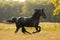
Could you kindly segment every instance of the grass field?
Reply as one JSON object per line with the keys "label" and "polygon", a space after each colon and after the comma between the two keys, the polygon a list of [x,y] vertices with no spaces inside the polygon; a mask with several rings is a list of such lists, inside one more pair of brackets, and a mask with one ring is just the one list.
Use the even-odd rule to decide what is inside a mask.
{"label": "grass field", "polygon": [[[17,34],[13,33],[15,32],[15,27],[16,29],[15,24],[8,24],[0,23],[0,40],[60,40],[60,23],[53,23],[47,22],[43,22],[38,25],[40,25],[42,29],[41,28],[41,32],[34,34],[26,34],[28,33],[24,34],[22,33],[20,28],[20,30],[19,30]],[[33,28],[27,28],[26,27],[27,31],[32,32],[36,30]]]}

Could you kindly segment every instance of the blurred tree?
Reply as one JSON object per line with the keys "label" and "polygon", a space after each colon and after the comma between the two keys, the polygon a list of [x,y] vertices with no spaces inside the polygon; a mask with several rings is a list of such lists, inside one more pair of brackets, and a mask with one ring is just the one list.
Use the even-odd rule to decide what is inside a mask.
{"label": "blurred tree", "polygon": [[[53,21],[57,21],[57,19],[60,23],[60,14],[58,16],[57,14],[60,13],[59,11],[60,11],[60,1],[54,0],[49,0],[51,1],[47,0],[27,0],[24,2],[12,1],[13,0],[9,1],[7,1],[3,0],[5,1],[2,0],[0,3],[0,23],[2,20],[9,19],[13,16],[17,17],[21,15],[22,13],[22,16],[27,16],[28,17],[32,16],[33,12],[34,14],[34,9],[37,8],[44,8],[44,12],[46,13],[47,19],[46,21],[51,21],[49,22]],[[57,16],[53,16],[52,12],[53,13],[54,10],[54,15],[56,14]],[[42,17],[41,20],[41,21],[45,21]]]}
{"label": "blurred tree", "polygon": [[[20,14],[22,11],[23,3],[17,2],[16,1],[14,2],[2,1],[0,3],[0,23],[2,20],[9,19],[13,16],[17,17],[21,15]],[[2,18],[1,19],[1,17],[2,17]]]}
{"label": "blurred tree", "polygon": [[53,12],[53,15],[58,15],[60,10],[60,0],[50,0],[51,3],[54,4],[55,8]]}
{"label": "blurred tree", "polygon": [[[30,16],[32,12],[33,14],[33,9],[38,8],[40,8],[40,6],[48,3],[48,1],[46,0],[45,1],[41,0],[25,0],[24,5],[22,9],[23,13],[23,15],[29,16],[29,14]],[[27,14],[28,15],[26,15],[26,14]]]}

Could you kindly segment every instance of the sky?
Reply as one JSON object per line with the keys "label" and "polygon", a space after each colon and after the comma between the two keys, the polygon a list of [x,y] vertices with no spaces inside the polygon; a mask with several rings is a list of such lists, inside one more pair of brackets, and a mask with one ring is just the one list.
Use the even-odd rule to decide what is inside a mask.
{"label": "sky", "polygon": [[[25,2],[25,0],[12,0],[13,1]],[[40,0],[43,1],[47,1],[45,0]],[[6,0],[6,1],[10,1],[10,0]],[[1,1],[3,0],[0,0]]]}
{"label": "sky", "polygon": [[14,0],[12,1],[17,1],[24,2],[26,0]]}
{"label": "sky", "polygon": [[[25,2],[25,0],[12,0],[13,1]],[[10,0],[6,0],[6,1],[10,1]],[[2,0],[0,0],[0,1],[4,1]]]}

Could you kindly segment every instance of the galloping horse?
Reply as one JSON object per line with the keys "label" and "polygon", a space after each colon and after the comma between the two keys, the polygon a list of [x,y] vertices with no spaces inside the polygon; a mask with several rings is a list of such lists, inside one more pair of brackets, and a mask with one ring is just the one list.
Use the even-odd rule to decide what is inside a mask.
{"label": "galloping horse", "polygon": [[28,32],[27,31],[25,28],[26,27],[35,27],[36,30],[37,31],[32,33],[40,32],[41,31],[41,27],[39,25],[38,27],[40,16],[42,16],[45,20],[46,18],[46,16],[43,9],[37,9],[33,10],[35,11],[33,15],[31,16],[33,17],[27,18],[22,17],[17,19],[18,18],[12,18],[12,22],[16,24],[16,29],[15,33],[17,33],[20,28],[22,28],[22,32],[25,33],[27,33],[25,32],[30,33]]}

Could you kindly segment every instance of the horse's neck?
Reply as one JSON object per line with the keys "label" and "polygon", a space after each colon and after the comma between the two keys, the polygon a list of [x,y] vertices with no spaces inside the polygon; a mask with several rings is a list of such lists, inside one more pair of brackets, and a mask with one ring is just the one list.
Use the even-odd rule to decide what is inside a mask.
{"label": "horse's neck", "polygon": [[36,13],[30,18],[34,20],[39,20],[40,16],[40,14],[38,13]]}

